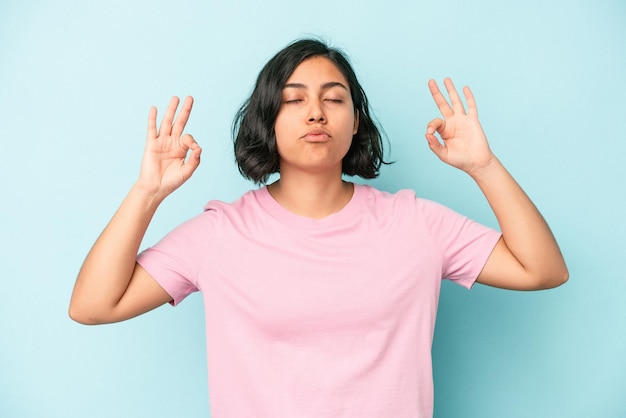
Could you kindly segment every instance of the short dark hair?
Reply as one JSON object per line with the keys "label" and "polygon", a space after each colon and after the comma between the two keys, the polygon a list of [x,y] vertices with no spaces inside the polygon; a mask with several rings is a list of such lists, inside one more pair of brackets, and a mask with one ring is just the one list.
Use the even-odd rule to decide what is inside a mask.
{"label": "short dark hair", "polygon": [[381,133],[371,117],[367,98],[346,56],[339,49],[331,47],[318,39],[302,39],[293,42],[279,52],[267,62],[259,74],[253,92],[236,114],[232,129],[236,162],[242,175],[257,183],[265,183],[270,175],[279,171],[279,155],[277,149],[274,126],[282,101],[282,92],[285,84],[298,65],[306,59],[321,56],[333,62],[348,82],[355,111],[359,121],[357,133],[353,136],[352,143],[342,163],[342,172],[347,175],[370,179],[378,176],[381,164],[386,163],[383,159],[383,150]]}

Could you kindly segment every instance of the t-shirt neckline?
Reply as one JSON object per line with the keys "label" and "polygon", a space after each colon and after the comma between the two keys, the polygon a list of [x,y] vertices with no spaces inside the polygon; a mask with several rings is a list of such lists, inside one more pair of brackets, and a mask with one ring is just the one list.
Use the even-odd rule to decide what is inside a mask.
{"label": "t-shirt neckline", "polygon": [[278,203],[271,195],[266,185],[254,191],[255,196],[263,209],[280,222],[287,225],[299,228],[313,228],[317,229],[339,225],[343,225],[348,221],[355,218],[360,212],[366,198],[367,192],[367,186],[354,184],[354,189],[352,197],[344,207],[340,210],[323,218],[317,219],[311,218],[293,213],[288,210]]}

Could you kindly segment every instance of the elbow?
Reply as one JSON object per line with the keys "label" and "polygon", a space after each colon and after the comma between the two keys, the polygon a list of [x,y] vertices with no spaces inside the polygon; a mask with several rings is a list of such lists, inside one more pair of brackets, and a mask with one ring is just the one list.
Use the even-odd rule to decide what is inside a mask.
{"label": "elbow", "polygon": [[569,272],[566,266],[564,264],[561,277],[561,281],[559,285],[564,284],[569,280]]}
{"label": "elbow", "polygon": [[569,277],[569,272],[567,267],[564,261],[563,261],[557,273],[555,273],[555,286],[553,287],[557,287],[564,284],[568,281]]}
{"label": "elbow", "polygon": [[113,319],[115,306],[110,305],[98,298],[91,295],[87,294],[79,288],[75,288],[71,296],[68,311],[68,317],[79,324],[88,325],[96,325],[114,322]]}
{"label": "elbow", "polygon": [[68,311],[68,314],[71,319],[76,322],[85,325],[97,325],[102,324],[107,322],[105,321],[98,320],[97,316],[95,316],[93,310],[82,307],[76,302],[72,301],[70,304]]}
{"label": "elbow", "polygon": [[569,272],[566,266],[563,266],[563,268],[559,276],[558,275],[557,283],[555,287],[557,287],[566,283],[569,279]]}
{"label": "elbow", "polygon": [[68,310],[68,314],[70,318],[71,319],[76,322],[85,325],[95,325],[96,323],[89,316],[74,307],[71,304]]}
{"label": "elbow", "polygon": [[559,268],[540,278],[537,282],[537,289],[542,290],[555,288],[560,286],[564,284],[568,281],[569,277],[569,272],[566,266],[564,265]]}

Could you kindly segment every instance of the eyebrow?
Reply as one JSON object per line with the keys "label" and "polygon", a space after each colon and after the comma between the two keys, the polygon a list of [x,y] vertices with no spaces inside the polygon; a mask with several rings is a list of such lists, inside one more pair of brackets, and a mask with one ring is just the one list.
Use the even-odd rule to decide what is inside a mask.
{"label": "eyebrow", "polygon": [[[347,91],[349,91],[349,89],[343,83],[335,81],[331,81],[333,82],[328,82],[321,85],[321,90],[326,90],[330,89],[334,87],[340,87]],[[284,85],[283,89],[289,88],[306,89],[308,88],[308,86],[302,83],[288,83]]]}

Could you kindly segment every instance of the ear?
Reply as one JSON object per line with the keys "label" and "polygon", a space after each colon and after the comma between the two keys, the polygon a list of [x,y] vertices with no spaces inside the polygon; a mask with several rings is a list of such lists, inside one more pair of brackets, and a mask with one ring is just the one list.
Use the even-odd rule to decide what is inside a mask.
{"label": "ear", "polygon": [[357,131],[358,133],[359,121],[359,111],[357,110],[355,110],[355,114],[353,131],[353,135],[356,135]]}

